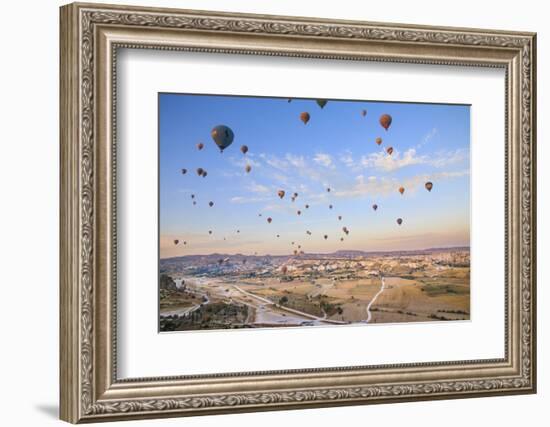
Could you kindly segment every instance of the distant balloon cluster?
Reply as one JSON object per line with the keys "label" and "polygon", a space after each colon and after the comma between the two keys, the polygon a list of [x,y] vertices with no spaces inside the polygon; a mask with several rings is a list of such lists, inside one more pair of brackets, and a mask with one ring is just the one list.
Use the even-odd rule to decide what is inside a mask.
{"label": "distant balloon cluster", "polygon": [[[210,135],[213,141],[222,153],[231,146],[235,138],[233,130],[227,125],[220,124],[211,129]],[[388,131],[393,121],[392,115],[386,114],[382,114],[379,118],[379,125],[386,131]],[[309,123],[312,117],[308,111],[304,111],[299,114],[299,118],[305,126]],[[198,177],[206,178],[208,173],[203,167],[197,167],[196,172]],[[316,104],[323,110],[329,102],[325,99],[317,99]],[[283,188],[276,191],[276,195],[280,200],[284,199],[287,193]],[[246,156],[249,150],[248,145],[242,145],[240,148],[241,153]],[[425,183],[425,189],[430,193],[433,188],[433,183],[429,181]],[[385,148],[385,152],[389,156],[393,155],[394,149],[391,145]],[[380,136],[375,139],[376,146],[381,146],[384,142]],[[347,237],[350,233],[348,226],[343,226],[341,230]],[[294,255],[300,255],[305,253],[301,250],[301,245],[298,245],[298,250],[293,251]],[[296,191],[290,197],[291,202],[295,202],[299,195]],[[247,163],[244,168],[247,174],[252,171],[252,166]],[[202,151],[205,147],[203,143],[199,142],[196,146],[198,151]],[[405,188],[401,185],[397,190],[402,196],[405,192]],[[359,112],[362,117],[367,117],[367,109],[363,109]],[[181,175],[187,175],[188,169],[186,168],[180,168]],[[403,218],[397,218],[396,222],[399,227],[403,224]],[[191,194],[192,204],[197,205],[195,194]],[[377,211],[379,207],[376,203],[372,205],[373,211]],[[266,220],[268,224],[272,224],[273,218],[269,216]],[[178,239],[173,240],[174,245],[178,245],[182,242]],[[285,265],[281,270],[285,275],[288,269]],[[302,216],[302,209],[298,209],[295,214]],[[212,208],[214,205],[214,201],[209,201],[208,206]],[[330,211],[334,208],[333,203],[327,205]],[[329,239],[328,233],[321,236],[325,240]],[[306,235],[311,236],[313,234],[310,230],[306,230]],[[337,215],[337,220],[342,221],[343,215]],[[331,188],[326,186],[326,192],[331,194]],[[310,205],[305,203],[304,208],[309,209]],[[339,237],[340,242],[345,241],[344,237]],[[208,234],[212,235],[213,231],[208,229]],[[288,103],[292,103],[292,99],[288,99]],[[258,217],[262,217],[262,213],[258,213]],[[183,241],[183,245],[187,245],[187,241]],[[238,228],[235,233],[241,233]],[[280,239],[280,233],[275,236]],[[292,240],[291,245],[296,244]]]}

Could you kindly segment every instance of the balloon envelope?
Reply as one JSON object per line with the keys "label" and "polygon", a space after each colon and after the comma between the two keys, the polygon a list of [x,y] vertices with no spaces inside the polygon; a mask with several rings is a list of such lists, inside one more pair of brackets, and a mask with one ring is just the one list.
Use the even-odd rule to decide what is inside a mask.
{"label": "balloon envelope", "polygon": [[386,152],[390,155],[392,154],[394,150],[393,151],[393,147],[388,147],[386,150]]}
{"label": "balloon envelope", "polygon": [[319,106],[323,109],[327,103],[327,100],[323,99],[319,99],[316,101]]}
{"label": "balloon envelope", "polygon": [[377,145],[381,145],[382,142],[382,138],[378,137],[377,137],[375,141]]}
{"label": "balloon envelope", "polygon": [[280,199],[284,198],[285,192],[284,190],[279,190],[277,193]]}
{"label": "balloon envelope", "polygon": [[404,187],[401,187],[397,190],[401,193],[399,194],[403,194],[405,190]]}
{"label": "balloon envelope", "polygon": [[174,242],[175,245],[178,245],[179,241],[178,239],[175,239]]}
{"label": "balloon envelope", "polygon": [[378,207],[378,205],[377,204],[373,204],[372,208],[373,208],[374,211],[376,211]]}
{"label": "balloon envelope", "polygon": [[219,148],[221,152],[226,148],[232,144],[234,138],[234,134],[232,130],[228,126],[222,125],[218,125],[213,128],[211,132],[211,136],[214,141]]}
{"label": "balloon envelope", "polygon": [[397,219],[397,224],[400,225],[402,224],[403,220],[400,218]]}
{"label": "balloon envelope", "polygon": [[387,131],[390,126],[392,122],[392,117],[388,114],[383,114],[382,116],[381,114],[379,121],[381,126]]}
{"label": "balloon envelope", "polygon": [[305,124],[307,124],[309,121],[310,120],[310,116],[308,112],[302,112],[300,115],[300,120]]}
{"label": "balloon envelope", "polygon": [[431,182],[426,182],[425,187],[430,193],[433,187],[433,183]]}
{"label": "balloon envelope", "polygon": [[252,169],[250,165],[248,163],[245,167],[246,174],[247,172],[248,174],[251,170]]}
{"label": "balloon envelope", "polygon": [[242,145],[240,149],[243,154],[246,154],[248,151],[248,147],[246,145]]}
{"label": "balloon envelope", "polygon": [[202,143],[198,143],[197,145],[197,149],[200,150],[202,150],[204,148],[204,144]]}
{"label": "balloon envelope", "polygon": [[364,109],[361,111],[361,115],[364,117],[366,116],[367,112],[368,111]]}
{"label": "balloon envelope", "polygon": [[204,171],[204,169],[202,168],[197,168],[197,170],[196,171],[198,176],[202,176],[202,175]]}
{"label": "balloon envelope", "polygon": [[181,172],[182,174],[186,174],[187,173],[187,169],[183,168],[182,167]]}

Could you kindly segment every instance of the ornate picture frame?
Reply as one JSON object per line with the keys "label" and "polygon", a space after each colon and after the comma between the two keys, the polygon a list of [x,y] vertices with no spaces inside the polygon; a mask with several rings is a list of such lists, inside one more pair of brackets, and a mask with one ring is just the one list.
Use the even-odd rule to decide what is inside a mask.
{"label": "ornate picture frame", "polygon": [[[299,408],[530,393],[536,392],[536,56],[536,34],[530,33],[329,20],[76,3],[61,7],[60,133],[61,137],[60,338],[61,419],[72,423]],[[505,357],[501,359],[332,368],[172,377],[127,379],[117,379],[116,290],[116,64],[118,48],[167,50],[405,63],[497,67],[506,70],[505,170],[506,204],[505,221],[506,262]]]}

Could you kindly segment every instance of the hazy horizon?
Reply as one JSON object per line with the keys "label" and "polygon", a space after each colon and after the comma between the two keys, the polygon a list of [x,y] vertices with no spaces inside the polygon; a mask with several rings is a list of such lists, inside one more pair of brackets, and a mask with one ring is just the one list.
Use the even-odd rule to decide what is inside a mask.
{"label": "hazy horizon", "polygon": [[[468,106],[460,105],[343,101],[329,101],[322,110],[314,100],[248,97],[170,94],[159,94],[159,146],[160,258],[164,259],[187,255],[226,254],[290,255],[297,246],[306,253],[329,253],[341,250],[379,251],[424,250],[419,248],[465,247],[470,245],[470,161],[470,110]],[[235,133],[234,143],[221,154],[209,135],[211,129],[218,124],[228,125]],[[394,117],[391,126],[386,132],[377,121],[384,112]],[[298,117],[303,110],[309,112],[311,119],[305,126]],[[200,177],[194,172],[200,166],[208,172],[207,178]],[[250,151],[244,156],[238,149],[245,143]],[[434,182],[430,193],[423,187],[426,181]],[[276,195],[279,188],[287,192],[282,200]],[[392,156],[383,151],[389,146],[393,146]],[[253,168],[249,174],[243,169],[248,163]],[[406,187],[403,196],[396,190],[401,186]],[[380,147],[375,142],[377,136],[384,140]],[[195,147],[200,141],[205,145],[202,151]],[[295,191],[299,195],[293,203],[290,198]],[[401,227],[396,224],[396,218],[404,219]],[[349,229],[349,236],[341,232],[344,226]],[[371,209],[375,202],[379,210]]]}

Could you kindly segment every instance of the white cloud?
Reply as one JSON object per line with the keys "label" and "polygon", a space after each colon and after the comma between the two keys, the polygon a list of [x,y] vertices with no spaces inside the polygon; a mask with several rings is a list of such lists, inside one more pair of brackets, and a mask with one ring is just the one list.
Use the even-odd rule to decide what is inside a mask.
{"label": "white cloud", "polygon": [[270,190],[267,186],[253,182],[251,184],[247,186],[247,189],[251,192],[258,194],[267,194],[271,191]]}
{"label": "white cloud", "polygon": [[331,156],[325,153],[318,153],[313,158],[314,162],[328,168],[334,168],[334,167]]}
{"label": "white cloud", "polygon": [[286,160],[293,166],[297,168],[303,168],[307,165],[303,156],[296,156],[289,153],[287,153],[286,156]]}
{"label": "white cloud", "polygon": [[432,139],[438,135],[438,129],[434,127],[425,135],[424,136],[421,141],[416,147],[417,148],[419,148],[423,146],[429,142]]}
{"label": "white cloud", "polygon": [[361,164],[365,167],[373,168],[387,172],[393,171],[411,165],[427,163],[428,161],[427,156],[418,156],[414,148],[411,148],[403,153],[396,151],[391,155],[381,151],[364,156],[361,159]]}

